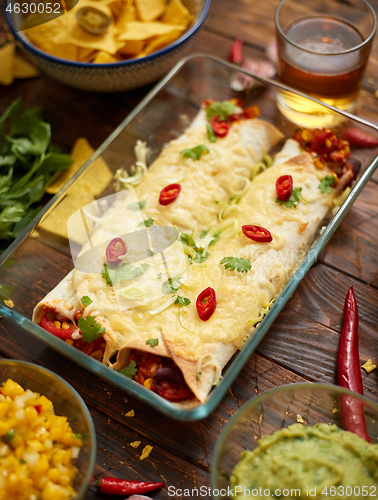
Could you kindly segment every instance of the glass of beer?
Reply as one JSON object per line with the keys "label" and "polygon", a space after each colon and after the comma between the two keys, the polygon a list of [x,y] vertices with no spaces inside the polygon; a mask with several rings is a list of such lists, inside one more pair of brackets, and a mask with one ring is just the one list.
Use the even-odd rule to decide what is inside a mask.
{"label": "glass of beer", "polygon": [[[282,0],[275,13],[278,61],[278,76],[280,82],[344,111],[353,112],[376,31],[376,17],[374,11],[367,1],[363,0]],[[313,127],[334,125],[340,118],[325,107],[290,92],[282,91],[277,94],[277,103],[280,110],[289,120],[302,126]]]}

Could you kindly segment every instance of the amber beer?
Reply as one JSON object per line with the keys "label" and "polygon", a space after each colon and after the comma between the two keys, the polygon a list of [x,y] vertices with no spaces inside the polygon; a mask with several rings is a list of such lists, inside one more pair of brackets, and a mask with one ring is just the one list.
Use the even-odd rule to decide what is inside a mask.
{"label": "amber beer", "polygon": [[[300,4],[299,0],[283,0],[277,10],[276,17],[278,64],[278,74],[280,82],[321,100],[326,103],[346,111],[353,111],[362,81],[371,46],[372,37],[367,42],[366,33],[362,33],[356,25],[337,15],[337,6],[324,14],[319,9],[309,15],[301,15],[293,16],[292,8],[289,20],[285,19],[280,10],[286,8],[286,4]],[[326,124],[328,112],[326,108],[294,94],[282,91],[277,97],[278,107],[291,120],[302,125],[315,126]],[[375,17],[373,12],[372,17],[372,30],[368,30],[371,36],[375,31]],[[304,13],[302,9],[297,5],[298,12]],[[361,12],[354,17],[360,20]],[[366,32],[366,20],[363,27]],[[367,3],[361,0],[363,6]],[[336,3],[329,0],[329,4]],[[348,16],[353,19],[353,15]]]}

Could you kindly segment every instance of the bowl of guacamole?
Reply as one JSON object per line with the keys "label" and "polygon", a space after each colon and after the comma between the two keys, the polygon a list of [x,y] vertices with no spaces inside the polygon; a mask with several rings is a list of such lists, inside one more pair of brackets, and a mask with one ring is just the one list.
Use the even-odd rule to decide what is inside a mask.
{"label": "bowl of guacamole", "polygon": [[[213,457],[211,475],[212,496],[214,500],[227,499],[243,500],[250,499],[332,499],[349,499],[378,497],[378,406],[367,399],[337,386],[305,383],[282,386],[264,393],[245,404],[230,420],[224,428],[218,440]],[[353,398],[363,407],[370,443],[353,433],[343,429],[340,402],[343,397]]]}

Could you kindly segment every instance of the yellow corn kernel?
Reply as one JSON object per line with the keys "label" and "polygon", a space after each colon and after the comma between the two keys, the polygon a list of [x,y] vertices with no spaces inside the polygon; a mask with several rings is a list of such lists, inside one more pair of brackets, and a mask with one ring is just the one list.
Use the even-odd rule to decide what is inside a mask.
{"label": "yellow corn kernel", "polygon": [[65,321],[63,321],[62,325],[62,329],[69,329],[70,327],[69,323],[68,323]]}
{"label": "yellow corn kernel", "polygon": [[325,142],[325,144],[327,148],[331,148],[332,147],[332,143],[330,139],[328,137]]}
{"label": "yellow corn kernel", "polygon": [[7,401],[4,401],[0,402],[0,418],[4,417],[8,411],[10,406],[10,403]]}
{"label": "yellow corn kernel", "polygon": [[316,158],[314,162],[315,167],[318,169],[323,169],[324,167],[324,163],[319,159],[321,158]]}
{"label": "yellow corn kernel", "polygon": [[54,324],[57,328],[61,328],[61,323],[59,321],[55,320],[54,323]]}
{"label": "yellow corn kernel", "polygon": [[147,389],[151,389],[152,385],[153,378],[149,378],[145,380],[143,384]]}
{"label": "yellow corn kernel", "polygon": [[74,344],[74,340],[70,339],[65,339],[65,342],[70,345],[73,346]]}
{"label": "yellow corn kernel", "polygon": [[34,477],[40,477],[45,476],[50,467],[49,461],[47,455],[45,454],[41,454],[37,463],[34,469]]}
{"label": "yellow corn kernel", "polygon": [[24,394],[24,389],[17,383],[10,379],[8,379],[5,383],[1,389],[2,392],[4,396],[9,396],[13,397]]}
{"label": "yellow corn kernel", "polygon": [[23,457],[24,453],[26,449],[24,445],[23,445],[16,447],[14,451],[15,455],[18,460],[21,460]]}

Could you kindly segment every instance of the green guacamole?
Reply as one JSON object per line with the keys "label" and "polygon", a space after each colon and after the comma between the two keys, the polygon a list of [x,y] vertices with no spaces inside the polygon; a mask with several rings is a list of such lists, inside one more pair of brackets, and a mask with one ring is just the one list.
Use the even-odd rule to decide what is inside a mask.
{"label": "green guacamole", "polygon": [[328,425],[320,423],[312,427],[299,424],[295,424],[260,439],[256,448],[252,451],[246,451],[241,454],[240,461],[235,467],[230,480],[233,497],[238,499],[265,498],[304,498],[308,500],[312,497],[318,499],[349,499],[378,497],[378,446],[367,442],[353,433],[341,430],[335,425]]}

